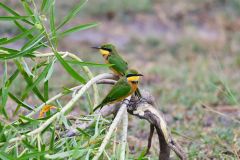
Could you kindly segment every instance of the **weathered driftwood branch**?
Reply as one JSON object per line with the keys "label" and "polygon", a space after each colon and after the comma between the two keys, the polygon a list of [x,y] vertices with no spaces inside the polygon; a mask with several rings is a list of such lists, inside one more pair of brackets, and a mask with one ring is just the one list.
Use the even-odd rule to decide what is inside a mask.
{"label": "weathered driftwood branch", "polygon": [[[166,122],[162,113],[155,108],[154,109],[155,103],[155,101],[152,95],[145,91],[141,91],[143,97],[140,101],[137,97],[133,96],[132,97],[130,103],[127,108],[129,113],[142,119],[143,119],[147,120],[150,124],[150,132],[148,140],[148,147],[146,153],[146,154],[150,151],[152,136],[153,138],[154,129],[156,129],[158,135],[159,143],[159,159],[161,160],[165,160],[169,159],[170,155],[170,150],[173,150],[177,155],[180,159],[187,159],[187,157],[185,153],[181,147],[175,142],[168,131]],[[104,117],[117,112],[118,108],[115,104],[110,106],[105,106],[97,113]],[[82,129],[84,129],[90,126],[95,122],[93,121],[89,121],[91,122],[81,124],[77,126],[66,135],[68,136],[72,136],[76,135],[77,132],[76,127],[78,127]],[[98,81],[98,83],[103,84],[114,84],[116,81],[108,79],[106,79]]]}
{"label": "weathered driftwood branch", "polygon": [[151,146],[151,141],[153,133],[155,128],[157,132],[159,141],[159,159],[162,160],[168,160],[170,157],[170,149],[174,151],[180,159],[187,159],[187,157],[185,153],[182,149],[173,139],[168,131],[166,122],[162,113],[155,108],[154,109],[155,103],[154,99],[148,92],[144,91],[141,92],[143,98],[140,100],[136,97],[132,97],[130,104],[128,107],[128,112],[133,115],[146,120],[150,123],[150,134],[148,140],[148,147],[147,152],[148,152]]}

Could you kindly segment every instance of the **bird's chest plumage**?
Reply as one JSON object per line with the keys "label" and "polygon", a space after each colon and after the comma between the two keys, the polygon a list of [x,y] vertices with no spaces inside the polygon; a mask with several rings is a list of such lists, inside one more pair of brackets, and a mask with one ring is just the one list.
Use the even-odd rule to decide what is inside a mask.
{"label": "bird's chest plumage", "polygon": [[131,89],[131,93],[135,92],[137,89],[138,88],[138,84],[136,83],[131,83],[130,81]]}

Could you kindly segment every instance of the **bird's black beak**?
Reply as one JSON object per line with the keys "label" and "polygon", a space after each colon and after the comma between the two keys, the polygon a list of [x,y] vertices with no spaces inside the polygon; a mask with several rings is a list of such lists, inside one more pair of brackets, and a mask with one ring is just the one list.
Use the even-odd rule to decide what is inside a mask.
{"label": "bird's black beak", "polygon": [[136,74],[136,76],[145,76],[142,74]]}
{"label": "bird's black beak", "polygon": [[90,48],[96,49],[100,49],[102,48],[98,46],[94,46]]}

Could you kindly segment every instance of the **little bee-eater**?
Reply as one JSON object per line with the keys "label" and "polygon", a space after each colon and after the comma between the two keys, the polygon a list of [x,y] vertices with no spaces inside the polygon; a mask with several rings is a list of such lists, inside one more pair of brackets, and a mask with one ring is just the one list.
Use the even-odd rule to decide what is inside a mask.
{"label": "little bee-eater", "polygon": [[116,75],[121,76],[125,75],[125,73],[128,69],[128,65],[126,61],[123,60],[123,59],[118,53],[114,45],[110,44],[105,44],[98,47],[91,47],[99,50],[105,60],[105,63],[114,65],[109,68],[116,74]]}
{"label": "little bee-eater", "polygon": [[122,101],[123,100],[127,97],[132,94],[137,90],[138,87],[139,77],[144,75],[140,74],[135,70],[131,70],[133,69],[126,71],[126,75],[120,78],[107,95],[98,106],[94,108],[94,111],[99,108],[101,108],[105,105]]}
{"label": "little bee-eater", "polygon": [[[115,46],[112,44],[104,44],[98,47],[91,47],[99,50],[105,60],[105,63],[110,64],[114,65],[109,68],[115,73],[115,74],[119,76],[123,76],[127,74],[126,73],[128,69],[128,64],[118,53]],[[139,97],[141,97],[141,94],[138,88],[136,91],[136,95]]]}

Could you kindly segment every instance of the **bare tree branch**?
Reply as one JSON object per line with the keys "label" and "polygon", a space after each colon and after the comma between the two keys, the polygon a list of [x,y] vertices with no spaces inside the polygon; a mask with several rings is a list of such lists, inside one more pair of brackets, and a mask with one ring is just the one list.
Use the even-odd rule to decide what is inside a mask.
{"label": "bare tree branch", "polygon": [[[129,113],[138,117],[142,119],[146,119],[149,123],[155,127],[158,135],[159,141],[159,160],[168,160],[170,157],[170,149],[171,149],[176,153],[179,158],[184,160],[187,159],[186,153],[185,153],[179,145],[175,142],[171,136],[170,132],[168,132],[167,126],[166,122],[162,113],[155,108],[154,109],[155,101],[153,97],[150,93],[141,90],[142,98],[140,101],[137,97],[132,97],[130,104],[128,107],[128,111]],[[148,146],[151,146],[150,142],[152,141],[148,139]],[[150,135],[149,138],[151,137],[152,131],[150,131]]]}
{"label": "bare tree branch", "polygon": [[123,123],[122,121],[123,125],[122,123],[123,126],[121,138],[121,143],[120,141],[121,146],[120,153],[120,160],[125,160],[125,156],[126,148],[127,140],[128,124],[128,114],[126,108],[123,114],[123,120],[122,118]]}

